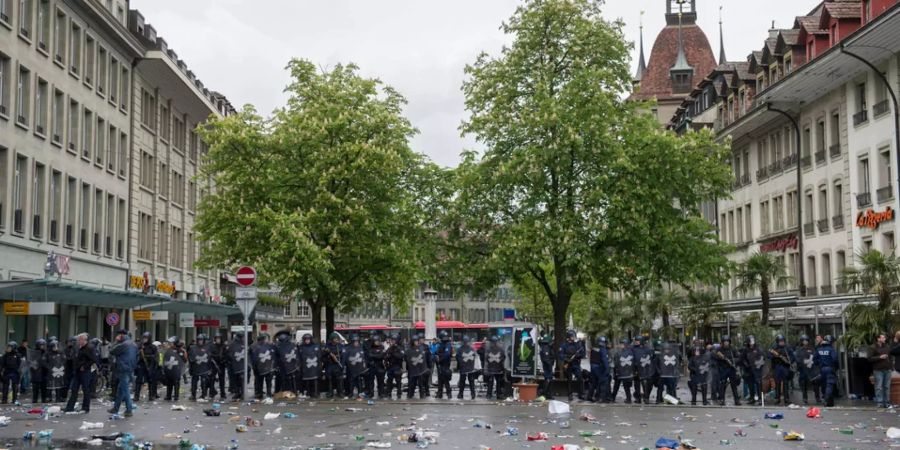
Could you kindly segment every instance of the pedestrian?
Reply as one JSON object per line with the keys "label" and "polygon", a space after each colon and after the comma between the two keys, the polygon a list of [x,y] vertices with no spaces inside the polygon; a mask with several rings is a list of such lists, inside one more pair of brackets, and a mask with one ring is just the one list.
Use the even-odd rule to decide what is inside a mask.
{"label": "pedestrian", "polygon": [[322,368],[320,360],[321,348],[314,342],[312,334],[307,333],[302,336],[299,348],[299,354],[301,362],[301,395],[314,399],[318,398],[318,381],[320,377]]}
{"label": "pedestrian", "polygon": [[730,385],[734,400],[734,406],[741,406],[740,396],[738,392],[738,388],[741,382],[740,376],[737,371],[737,353],[731,345],[731,339],[729,335],[724,335],[721,340],[720,347],[713,355],[716,362],[719,375],[719,384],[718,389],[720,406],[725,406],[725,396],[726,388]]}
{"label": "pedestrian", "polygon": [[558,353],[559,359],[559,363],[562,367],[563,375],[567,383],[567,394],[570,401],[574,401],[576,394],[579,398],[583,398],[581,372],[581,361],[585,355],[585,350],[583,345],[577,341],[577,333],[573,330],[568,330],[565,342],[561,345]]}
{"label": "pedestrian", "polygon": [[83,396],[82,400],[81,411],[89,414],[91,401],[94,374],[99,363],[99,359],[96,349],[88,342],[88,333],[82,333],[76,336],[76,345],[77,349],[73,363],[73,374],[71,383],[69,387],[69,397],[65,412],[74,412],[75,405],[79,388],[81,389]]}
{"label": "pedestrian", "polygon": [[[490,336],[488,347],[485,350],[485,359],[484,374],[487,386],[486,398],[491,399],[493,393],[498,401],[504,399],[504,377],[506,354],[501,342],[497,336]],[[493,390],[496,386],[496,391]]]}
{"label": "pedestrian", "polygon": [[368,398],[374,398],[377,391],[377,397],[382,400],[385,396],[386,353],[381,335],[376,333],[372,338],[366,350],[367,377],[366,382],[366,390]]}
{"label": "pedestrian", "polygon": [[387,398],[392,398],[394,389],[396,386],[397,394],[397,400],[401,399],[403,394],[402,387],[403,365],[405,361],[405,350],[401,343],[399,334],[393,334],[388,341],[389,347],[388,347],[385,359],[386,370]]}
{"label": "pedestrian", "polygon": [[749,335],[745,337],[745,344],[740,353],[738,363],[743,375],[743,384],[747,391],[747,400],[749,405],[754,405],[758,402],[762,403],[762,394],[763,371],[766,361],[766,356],[758,347],[757,343],[753,335]]}
{"label": "pedestrian", "polygon": [[[257,343],[250,348],[250,355],[254,373],[254,390],[256,399],[261,400],[272,397],[272,384],[275,368],[275,349],[273,345],[268,342],[269,335],[266,333],[260,333],[257,337]],[[265,390],[262,389],[265,385]]]}
{"label": "pedestrian", "polygon": [[20,357],[20,387],[19,392],[24,392],[28,390],[31,384],[29,357],[30,350],[28,339],[23,339],[16,350]]}
{"label": "pedestrian", "polygon": [[705,346],[700,343],[692,349],[692,355],[689,362],[689,367],[690,377],[689,386],[692,398],[691,405],[696,407],[697,401],[697,396],[698,390],[702,395],[702,403],[705,407],[710,404],[707,398],[709,374],[711,370],[711,362],[710,355],[706,350]]}
{"label": "pedestrian", "polygon": [[46,385],[50,402],[57,403],[63,402],[67,398],[62,395],[64,391],[65,371],[66,359],[59,347],[59,342],[55,338],[51,338],[48,345],[48,350],[42,362],[46,375]]}
{"label": "pedestrian", "polygon": [[440,331],[440,342],[435,352],[437,363],[438,383],[437,398],[442,399],[445,390],[448,399],[452,398],[450,383],[452,377],[451,364],[453,356],[453,349],[450,337],[447,331]]}
{"label": "pedestrian", "polygon": [[875,401],[877,406],[881,408],[886,408],[890,406],[890,395],[892,372],[893,368],[891,363],[890,356],[891,349],[887,344],[887,335],[884,333],[878,333],[875,344],[870,348],[869,355],[869,361],[872,365],[873,374],[875,383]]}
{"label": "pedestrian", "polygon": [[142,336],[142,342],[139,349],[136,373],[136,380],[134,388],[134,402],[140,401],[140,395],[142,388],[145,383],[148,385],[148,400],[152,402],[157,399],[157,386],[159,366],[159,353],[158,348],[154,345],[150,332],[144,332]]}
{"label": "pedestrian", "polygon": [[822,381],[823,399],[827,407],[834,407],[834,392],[837,380],[837,371],[839,368],[839,359],[837,351],[833,347],[834,338],[830,335],[826,335],[821,341],[817,349],[822,377]]}
{"label": "pedestrian", "polygon": [[12,392],[12,401],[16,404],[20,385],[20,367],[22,363],[21,357],[18,351],[18,346],[15,341],[11,341],[7,344],[5,352],[0,359],[0,375],[2,375],[2,400],[1,404],[8,404],[8,396],[11,389]]}
{"label": "pedestrian", "polygon": [[776,405],[787,406],[790,402],[790,397],[788,391],[788,387],[791,381],[792,377],[791,369],[793,361],[793,355],[787,347],[784,335],[777,335],[773,346],[769,351],[773,369],[776,393],[775,402]]}
{"label": "pedestrian", "polygon": [[131,417],[134,409],[130,388],[137,365],[137,348],[129,336],[126,330],[120,329],[117,333],[114,344],[109,349],[109,354],[114,358],[115,362],[112,373],[113,376],[116,381],[116,387],[114,405],[108,412],[112,414],[118,414],[120,408],[123,402],[125,403],[125,417]]}
{"label": "pedestrian", "polygon": [[167,341],[165,351],[163,355],[163,380],[166,387],[166,392],[165,401],[170,401],[179,402],[180,388],[184,368],[188,360],[188,356],[181,342],[178,337],[172,336]]}
{"label": "pedestrian", "polygon": [[591,390],[588,394],[587,399],[594,402],[600,402],[607,403],[609,394],[609,382],[610,370],[609,357],[607,349],[607,338],[599,335],[596,339],[596,345],[591,348],[590,361]]}

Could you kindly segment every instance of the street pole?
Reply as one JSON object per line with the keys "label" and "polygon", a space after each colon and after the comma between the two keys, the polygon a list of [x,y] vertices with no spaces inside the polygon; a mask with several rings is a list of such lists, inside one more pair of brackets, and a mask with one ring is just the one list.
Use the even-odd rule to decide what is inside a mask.
{"label": "street pole", "polygon": [[244,376],[243,379],[242,402],[246,402],[247,398],[248,383],[249,379],[248,368],[248,338],[249,314],[244,314],[243,319],[243,334],[244,338],[243,357],[243,372]]}

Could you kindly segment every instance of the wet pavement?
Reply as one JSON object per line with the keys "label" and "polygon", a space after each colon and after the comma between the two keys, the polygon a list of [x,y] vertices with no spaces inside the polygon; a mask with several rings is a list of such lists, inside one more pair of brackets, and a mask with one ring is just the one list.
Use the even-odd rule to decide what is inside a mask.
{"label": "wet pavement", "polygon": [[[900,448],[900,440],[887,440],[886,428],[900,426],[900,411],[888,411],[871,408],[823,408],[819,419],[806,418],[806,408],[712,407],[605,405],[573,401],[567,429],[563,419],[548,414],[548,404],[489,403],[483,400],[471,402],[428,399],[420,401],[376,401],[371,405],[364,401],[275,402],[271,405],[222,403],[219,417],[207,417],[202,410],[212,408],[212,403],[179,402],[187,409],[173,412],[171,403],[141,404],[132,419],[109,420],[108,405],[95,403],[90,415],[64,415],[43,421],[40,416],[26,414],[31,405],[0,408],[0,415],[11,417],[11,424],[0,428],[0,448],[116,448],[113,442],[101,442],[99,446],[86,445],[91,436],[132,433],[135,442],[150,441],[155,449],[171,449],[198,444],[211,449],[295,449],[322,448],[346,449],[379,448],[374,445],[390,443],[392,448],[416,449],[416,443],[409,443],[409,435],[417,431],[439,433],[429,447],[452,449],[545,449],[564,444],[577,445],[581,448],[628,449],[654,448],[658,438],[685,439],[698,448],[765,449],[875,449]],[[21,440],[25,432],[53,429],[53,441],[30,442]],[[785,441],[782,433],[796,431],[805,435],[804,441]],[[104,423],[102,429],[80,430],[83,421]],[[548,441],[528,441],[526,436],[546,432]],[[783,420],[766,420],[765,412],[782,412]],[[245,432],[237,432],[239,425],[247,425],[247,417],[251,418]],[[285,418],[284,413],[296,414],[295,418]]]}

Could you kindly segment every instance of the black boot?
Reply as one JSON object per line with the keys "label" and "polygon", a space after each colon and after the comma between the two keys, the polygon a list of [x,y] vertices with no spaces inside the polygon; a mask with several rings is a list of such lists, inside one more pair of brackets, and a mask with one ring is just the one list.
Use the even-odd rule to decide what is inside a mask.
{"label": "black boot", "polygon": [[734,402],[735,406],[740,406],[741,404],[740,400],[740,396],[739,396],[736,384],[731,383],[731,387],[732,393],[733,394]]}

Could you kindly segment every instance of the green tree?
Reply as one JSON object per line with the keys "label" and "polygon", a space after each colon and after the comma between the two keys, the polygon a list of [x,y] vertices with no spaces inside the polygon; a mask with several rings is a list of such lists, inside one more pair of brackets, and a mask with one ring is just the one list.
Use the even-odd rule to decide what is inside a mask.
{"label": "green tree", "polygon": [[888,255],[876,250],[871,250],[866,252],[861,252],[856,255],[858,264],[844,269],[841,282],[844,287],[853,290],[858,290],[876,297],[878,305],[868,305],[855,302],[847,308],[848,330],[844,337],[844,343],[849,348],[854,348],[872,343],[877,334],[891,329],[892,323],[892,312],[898,303],[895,295],[900,287],[900,261],[893,252]]}
{"label": "green tree", "polygon": [[681,293],[672,289],[665,289],[657,288],[643,302],[644,317],[647,324],[646,328],[650,328],[655,319],[659,318],[661,322],[661,326],[659,333],[664,339],[671,339],[675,337],[677,333],[670,323],[670,319],[672,315],[685,301],[685,296]]}
{"label": "green tree", "polygon": [[459,194],[455,197],[460,232],[477,245],[468,255],[481,260],[479,265],[469,262],[466,267],[487,267],[513,277],[532,276],[552,305],[555,340],[561,343],[565,333],[567,313],[574,294],[592,282],[618,290],[632,289],[642,277],[654,276],[677,283],[707,281],[717,276],[727,260],[710,224],[700,218],[700,202],[725,195],[733,177],[724,162],[728,152],[708,132],[690,133],[681,138],[664,131],[648,113],[649,105],[627,101],[624,94],[631,87],[629,51],[620,22],[608,22],[601,17],[600,2],[585,0],[527,0],[501,28],[513,40],[496,58],[483,53],[467,70],[463,89],[470,117],[461,126],[462,133],[474,135],[487,148],[481,156],[468,151],[458,169]]}
{"label": "green tree", "polygon": [[684,306],[679,311],[679,316],[681,320],[688,332],[703,338],[710,342],[712,338],[712,328],[714,324],[724,318],[724,314],[719,304],[720,298],[714,291],[690,291],[686,297]]}
{"label": "green tree", "polygon": [[349,310],[381,293],[402,304],[409,300],[420,273],[420,245],[426,235],[428,187],[423,182],[434,169],[408,147],[409,138],[416,132],[401,112],[405,101],[399,93],[379,81],[359,76],[356,65],[340,65],[323,72],[306,60],[292,60],[288,66],[292,80],[287,88],[288,102],[269,119],[260,117],[249,107],[232,116],[213,120],[200,132],[210,148],[200,177],[209,177],[217,188],[201,202],[196,228],[205,250],[199,262],[208,267],[232,266],[241,263],[257,266],[262,283],[271,282],[309,302],[313,316],[313,332],[318,335],[322,326],[321,309],[326,308],[327,330],[333,330],[334,309]]}
{"label": "green tree", "polygon": [[759,291],[761,296],[762,310],[760,324],[766,326],[769,320],[770,298],[771,289],[776,286],[780,287],[785,285],[791,278],[786,275],[786,269],[783,262],[770,253],[764,252],[757,252],[738,266],[736,273],[737,285],[733,292],[746,295]]}

